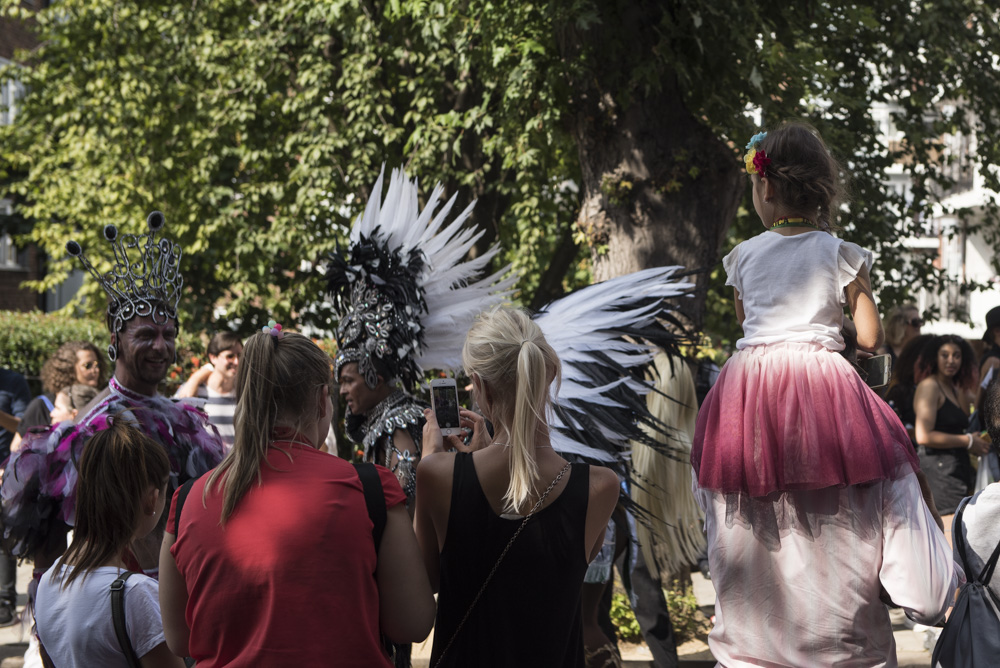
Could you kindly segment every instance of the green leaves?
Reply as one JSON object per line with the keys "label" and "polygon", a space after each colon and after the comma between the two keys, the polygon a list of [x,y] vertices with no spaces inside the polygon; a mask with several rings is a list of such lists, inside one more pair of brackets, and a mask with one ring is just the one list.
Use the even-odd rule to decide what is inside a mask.
{"label": "green leaves", "polygon": [[[855,178],[845,236],[878,252],[883,301],[894,301],[916,286],[941,279],[929,265],[906,266],[894,247],[971,165],[996,189],[1000,144],[980,140],[975,152],[943,150],[942,135],[995,136],[1000,122],[1000,86],[993,70],[1000,43],[995,11],[976,0],[937,0],[910,4],[873,0],[859,4],[802,1],[793,12],[774,12],[746,2],[592,0],[499,2],[495,0],[392,0],[377,3],[331,0],[197,3],[124,0],[65,0],[36,15],[42,43],[16,72],[29,91],[16,124],[0,129],[0,176],[17,197],[20,217],[35,222],[27,236],[51,255],[50,273],[37,287],[53,287],[71,267],[61,248],[68,237],[78,238],[95,261],[104,254],[98,231],[108,221],[138,232],[149,209],[165,211],[169,233],[186,247],[186,319],[208,323],[218,311],[249,328],[266,312],[284,322],[331,327],[314,265],[344,237],[381,165],[407,167],[429,189],[438,180],[459,197],[459,208],[478,197],[473,223],[489,231],[482,245],[499,238],[507,261],[523,272],[521,300],[537,304],[589,279],[586,252],[573,242],[580,201],[581,169],[600,170],[600,165],[580,165],[579,150],[566,128],[584,105],[572,84],[596,62],[614,64],[614,75],[604,91],[618,114],[675,80],[683,94],[676,101],[730,147],[735,162],[759,115],[767,126],[793,116],[812,120]],[[685,197],[685,187],[718,168],[699,157],[663,185],[673,199]],[[900,140],[882,145],[872,103],[889,104]],[[902,160],[911,185],[905,197],[885,186],[887,167]],[[999,237],[995,205],[969,224],[992,240]],[[564,58],[559,47],[568,34],[582,35],[587,48],[576,58]],[[609,17],[637,16],[647,33],[638,39]],[[757,229],[740,218],[730,244]],[[0,0],[6,16],[23,14],[19,0]],[[667,150],[630,137],[635,151]],[[85,283],[84,298],[95,296],[93,283]],[[629,201],[622,187],[608,195]]]}

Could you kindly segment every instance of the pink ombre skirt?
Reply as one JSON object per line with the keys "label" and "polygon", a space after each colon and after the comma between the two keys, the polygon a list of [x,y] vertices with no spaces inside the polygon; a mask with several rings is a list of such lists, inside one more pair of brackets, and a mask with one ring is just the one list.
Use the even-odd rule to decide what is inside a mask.
{"label": "pink ombre skirt", "polygon": [[756,498],[777,492],[843,487],[902,477],[920,469],[907,434],[895,413],[863,382],[847,359],[816,344],[781,343],[756,346],[739,351],[728,361],[700,409],[691,460],[701,488],[722,493],[744,493]]}

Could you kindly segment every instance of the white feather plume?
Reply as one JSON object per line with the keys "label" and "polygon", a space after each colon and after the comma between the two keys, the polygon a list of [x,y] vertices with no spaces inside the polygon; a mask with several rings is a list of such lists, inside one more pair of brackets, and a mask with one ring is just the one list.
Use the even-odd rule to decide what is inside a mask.
{"label": "white feather plume", "polygon": [[[615,394],[624,388],[631,397],[645,397],[652,384],[639,380],[637,371],[648,365],[658,351],[652,344],[637,337],[629,336],[627,332],[656,327],[659,317],[670,308],[663,301],[686,295],[693,288],[693,284],[675,279],[682,267],[660,267],[647,269],[583,288],[552,303],[533,317],[562,362],[562,381],[553,399],[554,410],[550,420],[552,447],[562,453],[579,455],[599,461],[613,463],[627,457],[629,442],[638,427],[623,429],[600,416],[630,410],[622,402],[615,400]],[[617,367],[618,375],[604,383],[596,383],[592,371],[595,365],[608,370],[608,359]],[[571,436],[573,432],[587,433],[602,445],[589,444]]]}
{"label": "white feather plume", "polygon": [[444,191],[440,183],[435,186],[424,208],[420,209],[417,179],[410,180],[402,169],[392,169],[387,193],[383,196],[384,164],[364,211],[356,220],[350,232],[351,244],[358,243],[362,234],[370,238],[378,229],[378,235],[392,249],[398,248],[404,252],[417,248],[426,256],[424,271],[418,279],[428,311],[420,317],[424,343],[414,359],[422,369],[461,370],[461,351],[465,336],[479,313],[507,301],[517,278],[508,265],[489,276],[480,276],[500,249],[496,243],[485,253],[466,260],[469,252],[484,233],[466,225],[474,207],[475,201],[446,225],[457,198],[453,196],[436,212]]}

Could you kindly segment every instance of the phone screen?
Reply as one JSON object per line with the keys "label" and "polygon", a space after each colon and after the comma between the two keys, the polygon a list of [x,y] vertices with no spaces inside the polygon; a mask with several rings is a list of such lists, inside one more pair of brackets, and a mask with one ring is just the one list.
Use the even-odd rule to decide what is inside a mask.
{"label": "phone screen", "polygon": [[448,386],[431,386],[433,407],[440,427],[445,428],[458,429],[460,425],[459,406],[456,386],[452,385]]}
{"label": "phone screen", "polygon": [[882,387],[888,384],[891,372],[890,359],[889,355],[877,355],[863,360],[862,368],[865,372],[865,380],[868,385],[875,388]]}

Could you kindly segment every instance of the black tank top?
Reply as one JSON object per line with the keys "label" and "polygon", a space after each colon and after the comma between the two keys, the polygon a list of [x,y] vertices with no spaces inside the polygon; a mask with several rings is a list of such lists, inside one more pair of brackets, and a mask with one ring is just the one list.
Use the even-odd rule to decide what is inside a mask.
{"label": "black tank top", "polygon": [[964,434],[969,424],[969,418],[963,410],[945,395],[943,404],[938,410],[935,417],[935,422],[933,430],[950,434]]}
{"label": "black tank top", "polygon": [[[528,521],[445,655],[442,666],[581,668],[584,664],[580,602],[581,587],[587,567],[585,556],[585,527],[589,493],[589,465],[573,464],[566,486],[558,498]],[[523,520],[501,518],[495,514],[481,488],[471,454],[458,453],[455,460],[453,487],[446,539],[440,558],[440,589],[431,662],[434,666],[500,555]]]}
{"label": "black tank top", "polygon": [[[939,512],[943,515],[954,513],[961,499],[971,494],[975,479],[975,470],[972,466],[967,448],[963,446],[952,448],[921,448],[921,467],[925,475]],[[950,434],[964,434],[969,424],[969,418],[961,408],[945,396],[944,402],[936,414],[933,430]]]}

